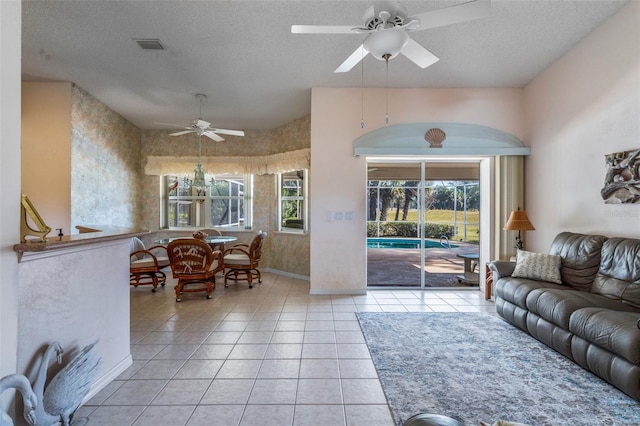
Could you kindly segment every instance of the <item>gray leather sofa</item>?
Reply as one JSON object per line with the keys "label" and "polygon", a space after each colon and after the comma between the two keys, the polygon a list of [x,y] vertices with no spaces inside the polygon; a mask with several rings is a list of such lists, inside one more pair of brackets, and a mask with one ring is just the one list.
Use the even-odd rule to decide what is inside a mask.
{"label": "gray leather sofa", "polygon": [[552,242],[549,254],[561,256],[560,273],[562,284],[523,278],[512,277],[516,262],[494,261],[489,265],[494,274],[496,312],[506,320],[618,388],[640,402],[640,240],[562,232]]}

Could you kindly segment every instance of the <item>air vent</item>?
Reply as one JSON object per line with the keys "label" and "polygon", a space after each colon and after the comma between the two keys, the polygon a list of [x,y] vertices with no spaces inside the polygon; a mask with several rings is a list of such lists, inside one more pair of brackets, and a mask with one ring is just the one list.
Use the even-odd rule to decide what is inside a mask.
{"label": "air vent", "polygon": [[164,46],[161,43],[159,39],[134,39],[134,40],[142,49],[147,50],[165,50]]}

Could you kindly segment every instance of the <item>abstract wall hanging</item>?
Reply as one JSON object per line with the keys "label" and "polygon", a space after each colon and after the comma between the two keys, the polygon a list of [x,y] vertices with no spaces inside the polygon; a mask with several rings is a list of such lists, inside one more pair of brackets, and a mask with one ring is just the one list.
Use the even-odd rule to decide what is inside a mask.
{"label": "abstract wall hanging", "polygon": [[601,195],[607,204],[636,203],[640,203],[640,149],[635,150],[614,153],[605,155],[606,167],[606,172],[604,186],[601,191]]}

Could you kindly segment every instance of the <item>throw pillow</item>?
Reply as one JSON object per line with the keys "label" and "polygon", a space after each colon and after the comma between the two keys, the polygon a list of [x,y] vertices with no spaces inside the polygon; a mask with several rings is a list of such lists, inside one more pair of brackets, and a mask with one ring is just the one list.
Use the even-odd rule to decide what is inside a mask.
{"label": "throw pillow", "polygon": [[542,281],[546,281],[558,284],[562,284],[560,271],[561,263],[561,256],[529,252],[519,249],[517,252],[516,266],[511,276],[516,277],[525,278]]}

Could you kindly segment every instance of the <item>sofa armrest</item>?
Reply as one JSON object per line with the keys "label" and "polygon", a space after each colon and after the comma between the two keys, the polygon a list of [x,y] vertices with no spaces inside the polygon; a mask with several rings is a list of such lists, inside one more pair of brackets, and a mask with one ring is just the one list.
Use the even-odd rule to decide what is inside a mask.
{"label": "sofa armrest", "polygon": [[500,278],[510,276],[513,272],[515,268],[516,262],[498,260],[494,260],[489,263],[489,267],[494,274],[494,281],[496,281]]}

